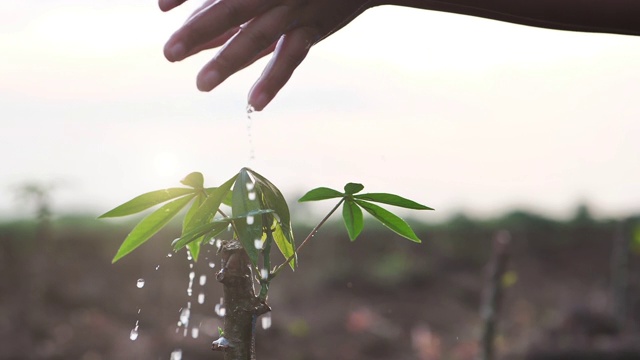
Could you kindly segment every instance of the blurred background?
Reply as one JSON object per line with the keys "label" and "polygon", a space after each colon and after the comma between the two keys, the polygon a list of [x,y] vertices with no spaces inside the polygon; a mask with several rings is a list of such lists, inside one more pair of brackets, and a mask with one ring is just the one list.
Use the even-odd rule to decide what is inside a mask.
{"label": "blurred background", "polygon": [[[267,110],[246,118],[246,94],[266,63],[266,59],[234,76],[209,95],[195,89],[195,74],[213,53],[206,53],[173,65],[162,58],[162,44],[198,4],[188,4],[170,13],[161,13],[153,1],[131,3],[127,1],[28,0],[0,3],[0,154],[4,165],[0,175],[0,359],[165,359],[180,348],[184,359],[222,357],[207,350],[221,320],[212,311],[220,296],[210,258],[195,265],[196,273],[209,278],[191,299],[187,295],[189,264],[184,253],[168,258],[169,244],[179,230],[167,230],[130,257],[112,266],[109,261],[134,222],[94,221],[97,215],[143,192],[174,186],[190,171],[203,171],[208,186],[216,186],[244,166],[252,167],[279,186],[292,202],[307,189],[319,186],[339,188],[348,181],[362,182],[369,192],[395,192],[437,209],[410,219],[425,241],[419,246],[399,239],[384,229],[369,226],[361,241],[351,244],[337,221],[301,254],[301,269],[273,283],[273,327],[258,334],[258,356],[301,359],[331,358],[472,359],[479,353],[478,342],[483,326],[480,310],[496,232],[507,229],[512,238],[496,343],[500,358],[538,356],[542,348],[557,354],[578,349],[600,356],[633,356],[638,316],[638,215],[640,211],[640,143],[632,136],[639,133],[640,38],[552,31],[456,15],[388,7],[374,8],[316,47]],[[321,205],[295,206],[296,233],[302,237],[327,208]],[[186,334],[176,324],[188,300],[194,305],[193,318]],[[206,297],[203,305],[194,300],[201,290]],[[139,338],[129,339],[138,320]],[[142,277],[146,286],[135,286]]]}

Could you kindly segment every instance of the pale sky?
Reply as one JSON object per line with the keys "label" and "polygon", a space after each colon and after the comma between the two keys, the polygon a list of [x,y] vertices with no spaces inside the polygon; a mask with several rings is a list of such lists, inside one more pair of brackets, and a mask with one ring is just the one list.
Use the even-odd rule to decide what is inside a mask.
{"label": "pale sky", "polygon": [[[603,216],[618,216],[640,211],[640,101],[640,37],[552,31],[456,15],[389,7],[372,9],[332,37],[315,47],[286,87],[266,110],[253,116],[249,137],[245,110],[247,93],[266,62],[262,61],[240,73],[207,95],[195,89],[195,76],[212,52],[172,65],[161,56],[163,43],[197,4],[189,4],[169,14],[158,11],[155,1],[62,1],[24,0],[0,2],[0,147],[3,169],[0,173],[0,217],[29,210],[14,200],[12,187],[27,182],[62,184],[54,193],[54,209],[60,212],[86,209],[98,214],[143,192],[179,185],[178,180],[191,171],[203,171],[208,185],[216,186],[247,165],[269,178],[292,198],[317,185],[339,188],[348,181],[362,182],[370,192],[394,192],[436,208],[436,213],[422,214],[424,220],[440,219],[463,209],[479,216],[494,216],[516,206],[565,217],[583,200]],[[248,161],[252,141],[256,159]]]}

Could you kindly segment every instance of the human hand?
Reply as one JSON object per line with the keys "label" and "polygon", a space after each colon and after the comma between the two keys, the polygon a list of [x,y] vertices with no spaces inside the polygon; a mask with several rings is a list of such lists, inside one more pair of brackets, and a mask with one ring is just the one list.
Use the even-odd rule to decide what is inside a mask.
{"label": "human hand", "polygon": [[[179,61],[204,50],[223,46],[216,55],[202,68],[197,77],[197,88],[202,91],[210,91],[230,76],[272,52],[272,58],[250,91],[247,103],[259,112],[274,98],[306,56],[311,46],[344,26],[372,5],[372,0],[207,0],[170,38],[164,48],[165,57],[172,62]],[[158,0],[161,10],[169,11],[188,0]]]}

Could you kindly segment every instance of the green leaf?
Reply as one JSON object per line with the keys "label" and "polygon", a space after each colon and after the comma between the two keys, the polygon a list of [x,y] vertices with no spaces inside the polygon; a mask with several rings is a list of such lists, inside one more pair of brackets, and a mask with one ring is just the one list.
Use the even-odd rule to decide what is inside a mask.
{"label": "green leaf", "polygon": [[[222,202],[222,204],[223,204],[230,207],[232,206],[232,193],[230,192],[228,192],[224,198]],[[210,194],[218,188],[214,187],[209,187],[211,188],[206,188],[205,191],[208,194]]]}
{"label": "green leaf", "polygon": [[423,205],[408,199],[401,197],[397,195],[385,193],[370,193],[364,194],[354,195],[354,198],[364,200],[387,204],[391,205],[410,209],[421,210],[434,210],[431,208]]}
{"label": "green leaf", "polygon": [[226,195],[230,192],[231,187],[238,177],[235,175],[219,187],[207,192],[207,196],[197,210],[192,216],[186,226],[183,226],[183,233],[191,231],[194,228],[209,222],[213,219],[221,204]]}
{"label": "green leaf", "polygon": [[637,254],[640,254],[640,223],[638,226],[637,224],[633,230],[633,232],[630,245],[632,251]]}
{"label": "green leaf", "polygon": [[[191,221],[193,217],[197,211],[204,201],[205,197],[202,193],[199,193],[194,200],[191,205],[188,211],[183,220],[182,228],[181,237],[187,232],[187,226]],[[195,240],[188,243],[188,248],[195,262],[197,262],[199,253],[201,239],[197,239],[199,241],[195,241],[196,239],[192,239]]]}
{"label": "green leaf", "polygon": [[234,218],[243,217],[247,219],[237,219],[233,221],[237,232],[238,239],[247,253],[254,266],[258,265],[257,264],[259,253],[255,246],[255,240],[262,239],[262,216],[248,216],[251,212],[260,210],[259,202],[256,195],[250,198],[249,193],[255,186],[246,168],[242,168],[239,173],[233,189],[232,202],[232,214]]}
{"label": "green leaf", "polygon": [[193,172],[189,174],[184,178],[184,179],[180,181],[183,185],[189,186],[199,190],[203,188],[204,180],[202,173],[198,172]]}
{"label": "green leaf", "polygon": [[173,217],[193,199],[195,195],[188,195],[181,198],[171,201],[149,215],[139,222],[129,234],[121,245],[117,253],[112,261],[114,263],[121,258],[126,255],[145,242],[150,238],[169,222]]}
{"label": "green leaf", "polygon": [[299,202],[312,201],[316,201],[334,198],[340,198],[346,195],[336,190],[324,187],[320,187],[309,191],[303,196],[298,200]]}
{"label": "green leaf", "polygon": [[388,228],[400,235],[414,242],[421,243],[421,241],[415,234],[411,228],[403,219],[379,206],[362,200],[354,200],[357,204]]}
{"label": "green leaf", "polygon": [[273,219],[272,226],[272,235],[275,242],[278,248],[286,260],[292,256],[293,257],[289,264],[294,271],[297,264],[297,256],[293,256],[295,254],[295,246],[287,237],[280,223],[275,219]]}
{"label": "green leaf", "polygon": [[[277,215],[276,219],[279,223],[282,238],[275,239],[278,247],[287,259],[294,253],[288,249],[295,249],[294,237],[293,235],[289,208],[285,198],[277,187],[263,176],[252,170],[248,169],[248,171],[255,179],[255,190],[258,194],[261,208],[266,209],[273,209]],[[296,258],[289,264],[295,269],[296,262]],[[279,243],[280,240],[285,240],[289,245]]]}
{"label": "green leaf", "polygon": [[357,183],[349,183],[344,186],[345,193],[348,195],[352,195],[357,193],[363,190],[364,188],[365,187],[361,184]]}
{"label": "green leaf", "polygon": [[357,204],[356,204],[351,200],[346,200],[343,205],[343,219],[349,235],[351,241],[354,241],[363,229],[364,224],[363,219],[363,215],[362,211]]}
{"label": "green leaf", "polygon": [[189,232],[184,234],[179,238],[173,241],[171,245],[176,252],[185,246],[194,242],[200,242],[202,238],[206,235],[209,237],[213,237],[221,233],[226,230],[231,221],[230,219],[223,219],[221,220],[217,220],[210,223],[204,224],[193,229]]}
{"label": "green leaf", "polygon": [[167,189],[159,190],[143,194],[99,216],[99,218],[118,217],[125,216],[137,213],[159,204],[175,198],[189,194],[194,193],[194,189],[184,188],[169,188]]}

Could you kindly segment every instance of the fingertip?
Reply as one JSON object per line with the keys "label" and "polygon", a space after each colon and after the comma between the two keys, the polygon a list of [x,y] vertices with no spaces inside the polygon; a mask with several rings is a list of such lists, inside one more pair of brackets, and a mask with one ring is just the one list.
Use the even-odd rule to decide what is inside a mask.
{"label": "fingertip", "polygon": [[214,70],[209,71],[205,72],[198,75],[196,84],[198,89],[203,92],[207,92],[212,90],[218,85],[222,82],[222,78],[218,72]]}
{"label": "fingertip", "polygon": [[173,5],[173,1],[171,0],[159,0],[158,3],[160,10],[162,10],[164,12],[168,11],[173,8],[172,3]]}
{"label": "fingertip", "polygon": [[185,52],[185,48],[183,44],[179,42],[175,43],[168,42],[165,46],[163,51],[165,58],[171,62],[180,61],[184,56]]}
{"label": "fingertip", "polygon": [[158,4],[160,9],[165,12],[170,10],[174,8],[184,1],[170,0],[158,0]]}
{"label": "fingertip", "polygon": [[256,93],[252,92],[249,97],[249,101],[248,102],[251,107],[256,111],[262,111],[269,103],[272,99],[266,94],[262,92],[260,92]]}

